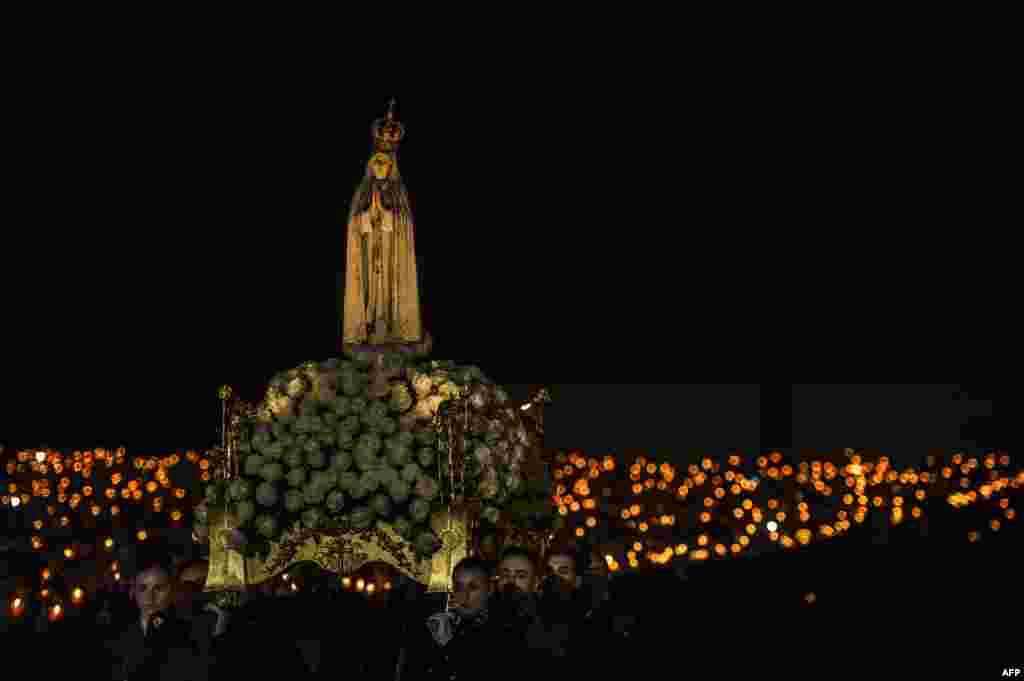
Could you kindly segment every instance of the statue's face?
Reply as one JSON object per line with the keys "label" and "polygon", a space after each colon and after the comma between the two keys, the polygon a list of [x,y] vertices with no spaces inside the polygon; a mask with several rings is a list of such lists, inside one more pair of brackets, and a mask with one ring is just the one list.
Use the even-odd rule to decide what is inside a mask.
{"label": "statue's face", "polygon": [[390,177],[393,164],[391,158],[386,154],[378,152],[371,159],[369,163],[371,171],[376,179],[380,180],[384,180]]}

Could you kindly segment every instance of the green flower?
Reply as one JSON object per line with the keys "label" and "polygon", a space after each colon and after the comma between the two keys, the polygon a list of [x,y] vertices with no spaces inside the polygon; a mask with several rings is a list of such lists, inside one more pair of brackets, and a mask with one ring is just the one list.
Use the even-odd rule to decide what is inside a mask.
{"label": "green flower", "polygon": [[412,519],[416,523],[422,523],[430,516],[430,503],[426,500],[422,498],[415,498],[409,505],[409,513]]}
{"label": "green flower", "polygon": [[252,476],[259,476],[263,467],[266,462],[264,458],[258,454],[249,454],[244,461],[244,474]]}
{"label": "green flower", "polygon": [[326,488],[327,486],[326,481],[324,477],[326,472],[322,471],[317,471],[315,470],[311,472],[309,480],[309,484],[314,485],[321,488]]}
{"label": "green flower", "polygon": [[325,491],[321,486],[314,484],[308,484],[303,489],[303,497],[304,503],[308,506],[317,506],[323,502]]}
{"label": "green flower", "polygon": [[344,509],[345,503],[345,498],[343,492],[339,490],[333,490],[326,496],[326,507],[333,513],[339,513]]}
{"label": "green flower", "polygon": [[301,448],[297,448],[290,450],[285,454],[284,461],[289,467],[294,469],[301,467],[305,464],[305,457]]}
{"label": "green flower", "polygon": [[387,466],[384,466],[374,471],[378,479],[383,486],[388,486],[400,480],[400,473],[398,469]]}
{"label": "green flower", "polygon": [[244,478],[239,478],[231,481],[229,488],[230,497],[236,501],[240,501],[250,497],[253,491],[251,482]]}
{"label": "green flower", "polygon": [[353,493],[359,484],[360,477],[359,474],[353,471],[346,471],[339,474],[338,487],[346,492]]}
{"label": "green flower", "polygon": [[244,526],[250,522],[254,517],[256,512],[256,508],[254,503],[247,499],[238,503],[235,510],[238,520],[240,526]]}
{"label": "green flower", "polygon": [[371,492],[375,491],[379,488],[383,481],[383,477],[380,471],[380,468],[376,468],[363,473],[360,478],[360,484]]}
{"label": "green flower", "polygon": [[403,413],[409,410],[413,403],[413,397],[411,392],[407,386],[403,384],[398,384],[392,387],[388,405],[391,411],[398,413]]}
{"label": "green flower", "polygon": [[331,411],[339,417],[345,416],[351,413],[350,408],[350,401],[348,397],[342,396],[337,396],[331,403]]}
{"label": "green flower", "polygon": [[255,528],[263,536],[271,539],[275,537],[277,533],[278,527],[276,519],[269,515],[265,514],[258,517],[255,522]]}
{"label": "green flower", "polygon": [[350,398],[350,407],[351,413],[357,418],[366,410],[369,400],[364,395],[361,394]]}
{"label": "green flower", "polygon": [[361,378],[361,374],[354,372],[342,372],[339,379],[338,387],[340,392],[349,397],[354,397],[359,395],[363,392],[365,385],[365,380]]}
{"label": "green flower", "polygon": [[291,513],[296,513],[302,510],[305,504],[303,493],[296,489],[289,489],[285,494],[284,504],[287,511]]}
{"label": "green flower", "polygon": [[264,482],[257,486],[256,493],[256,500],[261,506],[270,507],[275,505],[278,501],[278,495],[276,487],[272,484],[268,482]]}
{"label": "green flower", "polygon": [[311,468],[321,468],[325,466],[326,462],[326,455],[318,448],[314,451],[307,453],[306,462]]}
{"label": "green flower", "polygon": [[345,449],[349,449],[353,446],[355,438],[352,432],[343,430],[335,430],[333,434],[333,443],[337,445],[338,448]]}
{"label": "green flower", "polygon": [[441,547],[441,543],[433,532],[427,531],[419,534],[416,538],[414,542],[415,549],[418,554],[422,556],[426,556],[431,555]]}
{"label": "green flower", "polygon": [[390,464],[395,467],[400,468],[411,462],[412,457],[412,453],[411,449],[403,444],[396,438],[389,438],[385,443],[384,449]]}
{"label": "green flower", "polygon": [[416,453],[418,464],[425,469],[431,466],[435,465],[437,454],[436,449],[429,447],[421,447]]}
{"label": "green flower", "polygon": [[437,444],[438,436],[436,432],[433,429],[425,428],[414,433],[415,443],[423,447],[432,447]]}
{"label": "green flower", "polygon": [[388,485],[389,494],[392,500],[396,504],[403,504],[408,500],[410,493],[410,484],[402,480],[398,480]]}
{"label": "green flower", "polygon": [[339,437],[341,437],[340,432],[347,432],[351,436],[358,432],[360,428],[360,421],[358,416],[350,415],[341,420],[338,425]]}
{"label": "green flower", "polygon": [[260,471],[260,476],[265,480],[269,482],[276,482],[282,479],[284,475],[283,467],[280,463],[272,462],[264,465]]}
{"label": "green flower", "polygon": [[375,489],[371,489],[361,478],[350,490],[348,490],[351,496],[356,499],[364,499],[374,492]]}
{"label": "green flower", "polygon": [[377,424],[377,431],[383,436],[389,436],[395,434],[398,430],[398,423],[395,419],[388,417],[382,417]]}
{"label": "green flower", "polygon": [[392,508],[390,499],[387,495],[381,494],[376,494],[371,500],[370,505],[377,517],[382,518],[388,518],[391,514]]}
{"label": "green flower", "polygon": [[322,527],[325,523],[326,519],[320,509],[316,508],[309,508],[303,512],[301,518],[303,526],[310,529],[316,529]]}
{"label": "green flower", "polygon": [[383,442],[379,435],[372,433],[365,433],[357,439],[356,448],[363,448],[375,454],[379,453],[382,447]]}
{"label": "green flower", "polygon": [[361,471],[365,472],[373,470],[380,467],[381,461],[374,452],[363,447],[357,447],[354,453],[355,466]]}
{"label": "green flower", "polygon": [[414,462],[410,462],[402,468],[401,475],[402,480],[409,484],[414,484],[423,474],[422,470],[418,464]]}
{"label": "green flower", "polygon": [[341,472],[347,471],[352,466],[352,457],[349,452],[342,450],[337,453],[332,457],[331,464],[331,468]]}
{"label": "green flower", "polygon": [[350,517],[351,522],[354,529],[367,529],[371,527],[375,519],[374,511],[369,506],[360,506],[353,510]]}
{"label": "green flower", "polygon": [[339,475],[340,473],[337,469],[329,468],[321,472],[321,478],[323,481],[323,485],[326,490],[337,486],[339,481]]}
{"label": "green flower", "polygon": [[301,487],[305,483],[307,478],[305,467],[297,467],[290,470],[287,476],[287,481],[289,486],[295,488]]}
{"label": "green flower", "polygon": [[406,515],[398,515],[393,521],[392,526],[397,534],[407,540],[411,539],[414,525]]}

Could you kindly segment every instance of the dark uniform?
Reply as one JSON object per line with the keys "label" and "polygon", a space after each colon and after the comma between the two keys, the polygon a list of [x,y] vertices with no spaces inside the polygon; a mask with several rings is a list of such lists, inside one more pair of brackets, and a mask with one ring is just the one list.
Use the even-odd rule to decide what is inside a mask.
{"label": "dark uniform", "polygon": [[[304,630],[312,625],[309,614],[300,612],[295,599],[270,596],[253,595],[249,601],[233,612],[225,633],[215,639],[216,678],[226,679],[241,676],[249,678],[269,678],[283,672],[291,680],[312,678],[316,661],[308,658],[299,641],[306,638]],[[253,670],[260,670],[254,676]]]}
{"label": "dark uniform", "polygon": [[119,681],[208,681],[211,660],[201,649],[192,636],[192,628],[189,622],[169,612],[154,617],[145,633],[138,622],[122,630],[117,638],[112,641],[113,663],[112,678]]}
{"label": "dark uniform", "polygon": [[453,638],[442,647],[435,641],[425,621],[410,628],[400,676],[401,681],[448,681],[471,680],[490,677],[517,679],[536,679],[542,659],[526,644],[528,621],[511,613],[492,610],[482,619],[463,621],[456,625]]}

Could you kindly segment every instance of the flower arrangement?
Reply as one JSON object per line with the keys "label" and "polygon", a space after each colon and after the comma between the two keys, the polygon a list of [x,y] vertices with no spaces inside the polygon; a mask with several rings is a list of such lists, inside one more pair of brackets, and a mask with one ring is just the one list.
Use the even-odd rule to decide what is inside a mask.
{"label": "flower arrangement", "polygon": [[460,442],[441,442],[440,452],[447,459],[451,445],[461,445],[460,450],[464,458],[462,473],[463,488],[466,498],[480,500],[482,520],[492,525],[508,522],[518,525],[534,525],[551,516],[552,507],[538,465],[539,443],[537,434],[525,424],[519,409],[509,403],[502,389],[483,383],[470,386],[463,400],[457,403],[446,403],[444,409],[454,426],[454,439],[459,437]]}
{"label": "flower arrangement", "polygon": [[206,487],[206,502],[232,504],[238,517],[239,535],[231,542],[248,556],[267,557],[272,545],[293,529],[368,529],[385,524],[415,546],[418,555],[429,556],[442,545],[429,525],[432,513],[445,507],[451,476],[447,436],[441,437],[437,415],[457,403],[470,409],[473,424],[464,433],[464,466],[453,476],[464,483],[464,497],[482,499],[485,520],[497,521],[503,504],[527,491],[524,464],[534,440],[506,395],[476,367],[393,354],[380,356],[360,354],[305,365],[273,376],[255,416],[241,423],[239,478],[213,482]]}

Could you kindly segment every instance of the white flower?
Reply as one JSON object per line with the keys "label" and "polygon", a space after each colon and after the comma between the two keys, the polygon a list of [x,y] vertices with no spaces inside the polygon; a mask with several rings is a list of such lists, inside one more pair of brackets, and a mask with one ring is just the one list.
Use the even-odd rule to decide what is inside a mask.
{"label": "white flower", "polygon": [[480,496],[486,499],[494,498],[498,492],[498,482],[482,481],[479,487]]}
{"label": "white flower", "polygon": [[305,381],[300,377],[296,377],[288,383],[287,390],[288,395],[294,397],[298,396],[304,393],[306,389]]}
{"label": "white flower", "polygon": [[446,399],[450,399],[456,396],[459,391],[459,387],[453,383],[449,382],[445,382],[439,386],[439,393],[442,398]]}
{"label": "white flower", "polygon": [[486,402],[485,397],[482,392],[478,391],[474,391],[471,395],[469,401],[471,406],[477,409],[481,409],[485,406]]}
{"label": "white flower", "polygon": [[497,495],[500,487],[498,477],[497,471],[492,468],[485,470],[484,475],[479,487],[479,492],[483,498],[492,498]]}
{"label": "white flower", "polygon": [[482,467],[487,467],[493,465],[493,458],[491,449],[485,445],[482,445],[477,447],[474,453],[477,460]]}
{"label": "white flower", "polygon": [[413,380],[413,387],[417,395],[422,398],[430,394],[433,387],[433,382],[429,375],[423,374],[417,374]]}

